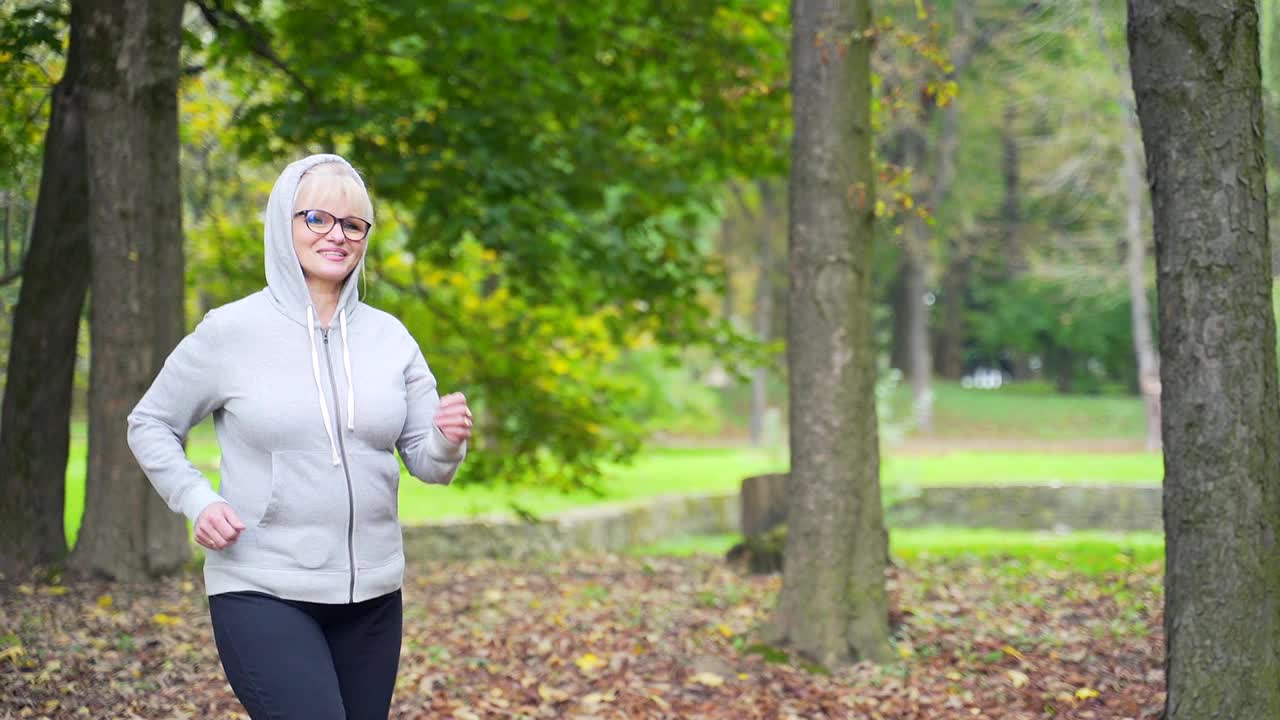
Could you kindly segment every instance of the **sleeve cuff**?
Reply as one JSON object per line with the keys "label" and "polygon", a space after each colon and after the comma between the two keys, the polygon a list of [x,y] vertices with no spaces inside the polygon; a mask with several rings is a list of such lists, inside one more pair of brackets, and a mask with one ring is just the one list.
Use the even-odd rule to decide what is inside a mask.
{"label": "sleeve cuff", "polygon": [[194,524],[202,511],[210,505],[216,502],[227,502],[207,484],[201,484],[187,491],[181,502],[181,509],[184,515]]}
{"label": "sleeve cuff", "polygon": [[438,427],[433,424],[432,431],[429,435],[427,452],[432,458],[445,462],[457,462],[462,460],[466,453],[466,441],[455,443],[449,441]]}

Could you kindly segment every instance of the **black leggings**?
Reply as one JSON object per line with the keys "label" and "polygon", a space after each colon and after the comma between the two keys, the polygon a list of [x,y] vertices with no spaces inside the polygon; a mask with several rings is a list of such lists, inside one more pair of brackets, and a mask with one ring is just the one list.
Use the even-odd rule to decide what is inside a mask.
{"label": "black leggings", "polygon": [[216,645],[230,685],[253,720],[387,720],[398,667],[402,630],[402,606],[400,590],[391,593],[355,604],[327,604],[286,600],[259,592],[234,592],[211,595],[209,604]]}

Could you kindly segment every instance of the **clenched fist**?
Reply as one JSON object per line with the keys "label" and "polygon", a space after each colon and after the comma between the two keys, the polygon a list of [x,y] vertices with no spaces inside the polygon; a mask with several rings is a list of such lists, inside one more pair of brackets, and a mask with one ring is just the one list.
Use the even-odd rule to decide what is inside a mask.
{"label": "clenched fist", "polygon": [[462,393],[451,393],[440,398],[440,402],[434,418],[435,424],[449,441],[456,444],[468,439],[471,435],[472,421],[472,414],[467,405],[465,397]]}
{"label": "clenched fist", "polygon": [[246,527],[231,506],[223,501],[211,504],[200,513],[194,526],[194,537],[200,545],[213,550],[222,550],[235,542]]}

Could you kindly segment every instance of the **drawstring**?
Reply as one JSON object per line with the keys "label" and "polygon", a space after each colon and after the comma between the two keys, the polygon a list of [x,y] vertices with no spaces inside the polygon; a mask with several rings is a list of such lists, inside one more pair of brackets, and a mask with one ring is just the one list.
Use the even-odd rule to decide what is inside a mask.
{"label": "drawstring", "polygon": [[342,309],[339,314],[341,333],[343,344],[343,360],[348,386],[348,403],[347,426],[348,431],[354,431],[354,385],[348,348],[347,321],[346,309]]}
{"label": "drawstring", "polygon": [[309,336],[309,343],[313,373],[319,397],[323,422],[331,444],[332,464],[336,466],[341,463],[325,396],[324,388],[320,376],[318,355],[314,339],[314,314],[312,306],[307,305],[307,317]]}

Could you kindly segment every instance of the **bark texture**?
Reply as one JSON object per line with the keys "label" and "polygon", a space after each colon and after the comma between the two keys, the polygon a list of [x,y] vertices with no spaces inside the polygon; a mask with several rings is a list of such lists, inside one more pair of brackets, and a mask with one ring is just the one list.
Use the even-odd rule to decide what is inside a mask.
{"label": "bark texture", "polygon": [[868,0],[797,0],[793,1],[792,77],[794,129],[790,180],[788,342],[792,486],[788,497],[784,582],[771,628],[773,640],[827,666],[863,659],[886,662],[890,657],[884,572],[886,545],[880,498],[872,313],[871,253],[874,204],[874,177],[871,157],[869,30],[872,22]]}
{"label": "bark texture", "polygon": [[139,469],[126,443],[126,417],[183,335],[183,258],[179,184],[177,96],[182,0],[127,0],[120,2],[86,2],[86,130],[92,238],[90,438],[85,517],[71,563],[77,570],[130,581],[175,571],[191,556],[184,518],[169,511]]}
{"label": "bark texture", "polygon": [[53,90],[34,224],[13,323],[7,379],[0,419],[0,497],[6,498],[0,505],[0,572],[13,573],[34,565],[60,562],[68,553],[63,521],[76,340],[90,272],[83,106],[82,13],[73,6],[67,62],[64,74]]}
{"label": "bark texture", "polygon": [[1163,387],[1166,556],[1167,720],[1280,718],[1280,550],[1275,543],[1280,502],[1275,474],[1280,457],[1280,422],[1263,145],[1257,10],[1251,0],[1130,0],[1128,33],[1132,74],[1151,185],[1156,246]]}

